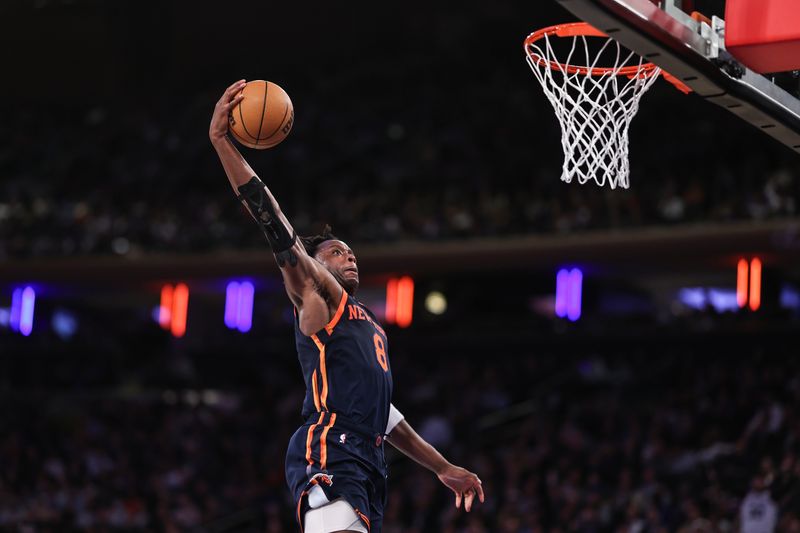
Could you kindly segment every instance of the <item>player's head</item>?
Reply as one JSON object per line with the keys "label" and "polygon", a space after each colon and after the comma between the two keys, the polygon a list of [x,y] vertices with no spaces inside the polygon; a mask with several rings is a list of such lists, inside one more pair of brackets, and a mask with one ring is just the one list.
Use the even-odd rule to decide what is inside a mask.
{"label": "player's head", "polygon": [[348,245],[332,234],[330,226],[326,225],[321,235],[306,237],[299,237],[307,253],[325,266],[349,294],[354,295],[359,286],[359,275],[355,255]]}

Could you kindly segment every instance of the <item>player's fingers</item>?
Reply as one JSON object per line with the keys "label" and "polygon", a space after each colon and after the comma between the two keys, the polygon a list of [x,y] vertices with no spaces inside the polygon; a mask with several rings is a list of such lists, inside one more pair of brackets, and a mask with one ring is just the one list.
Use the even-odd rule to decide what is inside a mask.
{"label": "player's fingers", "polygon": [[470,512],[472,505],[473,499],[474,501],[475,491],[471,489],[466,493],[466,496],[464,502],[464,507],[467,512]]}
{"label": "player's fingers", "polygon": [[481,503],[485,502],[484,501],[484,493],[479,479],[479,482],[474,488],[478,495],[478,497]]}
{"label": "player's fingers", "polygon": [[462,494],[459,492],[455,492],[455,507],[458,509],[460,509],[462,497]]}
{"label": "player's fingers", "polygon": [[242,90],[246,84],[244,81],[240,81],[228,88],[223,95],[220,100],[223,103],[227,103],[240,94]]}
{"label": "player's fingers", "polygon": [[243,97],[242,89],[244,88],[244,84],[240,87],[235,89],[231,92],[226,94],[223,99],[226,102],[230,102],[237,98]]}
{"label": "player's fingers", "polygon": [[230,109],[234,105],[241,101],[240,97],[237,101],[237,98],[243,95],[238,94],[230,95],[226,92],[220,99],[216,104],[215,109],[226,111]]}
{"label": "player's fingers", "polygon": [[230,110],[237,105],[244,99],[244,95],[240,94],[235,96],[226,104],[224,104],[224,108],[229,111]]}
{"label": "player's fingers", "polygon": [[242,79],[235,82],[228,87],[225,92],[228,93],[235,92],[240,86],[244,85],[246,80]]}

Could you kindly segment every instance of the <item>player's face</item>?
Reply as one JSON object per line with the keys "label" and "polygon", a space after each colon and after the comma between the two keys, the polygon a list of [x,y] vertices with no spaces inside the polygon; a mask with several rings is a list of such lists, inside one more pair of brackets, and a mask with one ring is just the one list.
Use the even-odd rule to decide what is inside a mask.
{"label": "player's face", "polygon": [[328,240],[319,245],[315,257],[319,261],[325,266],[350,295],[354,294],[358,288],[359,284],[359,275],[355,256],[353,252],[344,242],[337,240]]}

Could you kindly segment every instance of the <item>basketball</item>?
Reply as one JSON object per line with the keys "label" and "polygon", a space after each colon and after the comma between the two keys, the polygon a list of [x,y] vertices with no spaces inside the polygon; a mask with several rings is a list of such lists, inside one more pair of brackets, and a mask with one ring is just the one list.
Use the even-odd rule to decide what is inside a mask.
{"label": "basketball", "polygon": [[229,118],[229,130],[235,139],[244,146],[256,149],[263,149],[272,148],[284,140],[292,128],[294,117],[293,105],[287,93],[278,85],[272,82],[263,80],[255,80],[247,83],[242,92],[244,98],[237,106],[232,109]]}

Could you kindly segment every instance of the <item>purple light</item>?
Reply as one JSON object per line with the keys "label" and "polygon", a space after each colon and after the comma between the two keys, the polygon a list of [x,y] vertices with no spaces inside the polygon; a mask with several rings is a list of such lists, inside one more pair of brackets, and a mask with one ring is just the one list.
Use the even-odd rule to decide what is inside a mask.
{"label": "purple light", "polygon": [[780,295],[780,305],[785,308],[797,310],[800,309],[800,293],[793,286],[785,285],[781,288]]}
{"label": "purple light", "polygon": [[239,304],[240,286],[238,282],[233,281],[228,283],[226,290],[226,296],[224,320],[226,326],[231,329],[237,328],[237,313]]}
{"label": "purple light", "polygon": [[15,289],[12,294],[12,301],[9,319],[9,326],[13,331],[22,333],[25,337],[31,334],[33,323],[35,300],[35,290],[30,286],[25,287]]}
{"label": "purple light", "polygon": [[736,291],[732,289],[728,289],[708,288],[708,300],[715,310],[720,313],[728,311],[736,312],[740,309],[738,305]]}
{"label": "purple light", "polygon": [[242,282],[239,288],[239,293],[237,315],[237,327],[240,332],[245,333],[251,329],[252,323],[253,302],[254,294],[254,287],[252,283],[248,282]]}
{"label": "purple light", "polygon": [[563,318],[567,315],[567,301],[569,272],[565,269],[560,269],[557,274],[557,281],[555,305],[555,312],[558,317]]}
{"label": "purple light", "polygon": [[569,273],[567,301],[567,316],[569,320],[574,322],[580,318],[581,314],[582,286],[582,280],[583,276],[581,270],[577,268],[573,268]]}
{"label": "purple light", "polygon": [[226,289],[225,324],[229,329],[237,329],[244,334],[252,328],[252,318],[254,294],[254,287],[252,283],[247,281],[241,282],[232,281],[228,284]]}
{"label": "purple light", "polygon": [[704,288],[700,287],[698,288],[681,288],[678,294],[678,300],[686,306],[698,310],[702,310],[706,307],[707,301],[706,293]]}
{"label": "purple light", "polygon": [[12,301],[11,305],[9,323],[11,330],[17,332],[19,331],[22,302],[22,297],[23,289],[17,287],[12,294]]}

